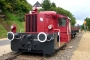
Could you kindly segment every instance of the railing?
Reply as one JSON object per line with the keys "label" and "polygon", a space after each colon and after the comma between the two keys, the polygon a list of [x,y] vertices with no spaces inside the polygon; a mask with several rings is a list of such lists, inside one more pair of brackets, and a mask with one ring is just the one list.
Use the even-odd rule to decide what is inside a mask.
{"label": "railing", "polygon": [[59,48],[60,46],[60,29],[55,29],[53,30],[58,30],[59,32],[58,31],[59,39]]}
{"label": "railing", "polygon": [[23,32],[21,31],[26,29],[20,29],[20,33]]}

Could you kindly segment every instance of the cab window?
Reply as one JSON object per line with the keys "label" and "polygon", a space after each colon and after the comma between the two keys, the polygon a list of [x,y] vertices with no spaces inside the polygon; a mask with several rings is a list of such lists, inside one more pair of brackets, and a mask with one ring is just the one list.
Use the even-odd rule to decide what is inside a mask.
{"label": "cab window", "polygon": [[66,26],[66,18],[59,18],[58,21],[58,26]]}

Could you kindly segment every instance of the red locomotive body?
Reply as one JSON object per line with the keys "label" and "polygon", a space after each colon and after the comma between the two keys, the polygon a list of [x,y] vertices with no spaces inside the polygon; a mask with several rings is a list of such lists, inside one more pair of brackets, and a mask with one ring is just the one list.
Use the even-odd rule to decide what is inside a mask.
{"label": "red locomotive body", "polygon": [[61,47],[70,40],[71,40],[71,34],[72,36],[71,31],[71,29],[70,18],[69,18],[66,16],[59,14],[58,14],[54,11],[43,11],[39,13],[38,14],[37,9],[34,9],[32,12],[25,15],[25,33],[18,33],[8,32],[8,39],[11,40],[11,47],[12,51],[16,51],[29,52],[34,52],[46,54],[51,54],[55,52],[55,50],[59,49]]}

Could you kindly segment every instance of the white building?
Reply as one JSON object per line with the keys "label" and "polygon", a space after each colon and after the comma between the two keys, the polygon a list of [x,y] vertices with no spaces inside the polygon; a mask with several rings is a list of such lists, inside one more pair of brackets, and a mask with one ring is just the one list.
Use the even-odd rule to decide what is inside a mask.
{"label": "white building", "polygon": [[39,9],[43,8],[42,7],[42,5],[37,1],[33,6],[33,7],[37,7]]}

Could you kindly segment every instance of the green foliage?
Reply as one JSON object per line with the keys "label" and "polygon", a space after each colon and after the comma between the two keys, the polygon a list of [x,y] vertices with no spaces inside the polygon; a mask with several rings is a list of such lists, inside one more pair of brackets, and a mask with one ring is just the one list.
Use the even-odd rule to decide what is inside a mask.
{"label": "green foliage", "polygon": [[42,7],[43,9],[47,11],[48,10],[50,10],[51,6],[51,2],[48,0],[43,0]]}
{"label": "green foliage", "polygon": [[3,38],[7,36],[6,32],[7,34],[7,32],[4,27],[0,24],[0,38]]}
{"label": "green foliage", "polygon": [[[2,24],[0,24],[0,38],[4,38],[7,37],[7,32],[10,31],[10,27],[12,24],[15,24],[17,26],[17,32],[20,32],[20,29],[24,29],[24,22],[19,22],[19,21],[9,21],[8,19],[7,21],[3,21]],[[5,27],[4,24],[8,25],[8,27],[7,26]],[[6,27],[8,28],[8,31],[6,30]],[[23,30],[22,32],[25,32],[25,30]],[[7,24],[6,24],[7,23]]]}
{"label": "green foliage", "polygon": [[8,20],[11,20],[14,21],[19,19],[13,14],[7,11],[5,13],[7,21]]}
{"label": "green foliage", "polygon": [[86,21],[86,27],[87,25],[89,32],[90,30],[90,18],[86,17],[84,20]]}
{"label": "green foliage", "polygon": [[5,15],[6,15],[5,20],[15,21],[19,21],[19,16],[16,15],[7,11],[6,10]]}
{"label": "green foliage", "polygon": [[55,3],[51,3],[51,7],[50,10],[53,11],[57,11],[57,7],[56,7]]}
{"label": "green foliage", "polygon": [[74,16],[74,14],[73,16],[71,12],[64,9],[60,7],[56,7],[55,3],[51,3],[50,0],[44,0],[42,4],[42,8],[44,8],[39,11],[44,10],[50,10],[55,11],[59,14],[62,14],[69,17],[70,19],[71,17],[71,25],[73,25],[74,26],[76,22],[76,20]]}
{"label": "green foliage", "polygon": [[70,16],[72,17],[71,20],[71,25],[73,25],[74,26],[76,22],[76,18],[74,16]]}
{"label": "green foliage", "polygon": [[24,21],[24,17],[25,13],[17,11],[16,11],[13,13],[9,12],[11,11],[6,11],[4,12],[5,14],[5,20],[18,21],[23,22]]}
{"label": "green foliage", "polygon": [[20,12],[19,10],[15,12],[16,16],[18,19],[17,21],[21,21],[20,22],[24,21],[24,19],[25,13],[21,11]]}
{"label": "green foliage", "polygon": [[84,30],[84,25],[81,25],[81,29]]}
{"label": "green foliage", "polygon": [[[6,21],[1,21],[1,17],[0,20],[0,22],[2,22],[0,25],[0,38],[6,37],[7,35],[7,31],[10,31],[10,26],[13,24],[17,25],[17,32],[19,32],[21,31],[19,30],[24,28],[23,20],[24,22],[24,15],[29,12],[32,8],[32,5],[30,4],[25,0],[0,0],[0,8],[3,12],[4,15],[5,13],[5,17],[6,18],[2,19]],[[24,32],[24,31],[23,30],[23,32]]]}
{"label": "green foliage", "polygon": [[30,10],[31,10],[32,7],[29,3],[28,4],[26,0],[0,0],[0,5],[1,7],[0,8],[5,11],[5,10],[14,11],[21,10],[19,11],[28,12]]}
{"label": "green foliage", "polygon": [[55,9],[56,5],[53,1],[53,3],[51,3],[51,7],[54,7]]}
{"label": "green foliage", "polygon": [[5,13],[6,18],[7,20],[11,20],[16,21],[17,20],[18,21],[22,21],[20,22],[24,21],[24,15],[29,12],[32,8],[32,5],[30,4],[25,0],[0,0],[0,9],[2,9],[3,13]]}
{"label": "green foliage", "polygon": [[[20,29],[24,29],[24,22],[14,21],[11,22],[11,23],[16,25],[17,27],[17,32],[20,32]],[[26,32],[24,30],[21,32]]]}

